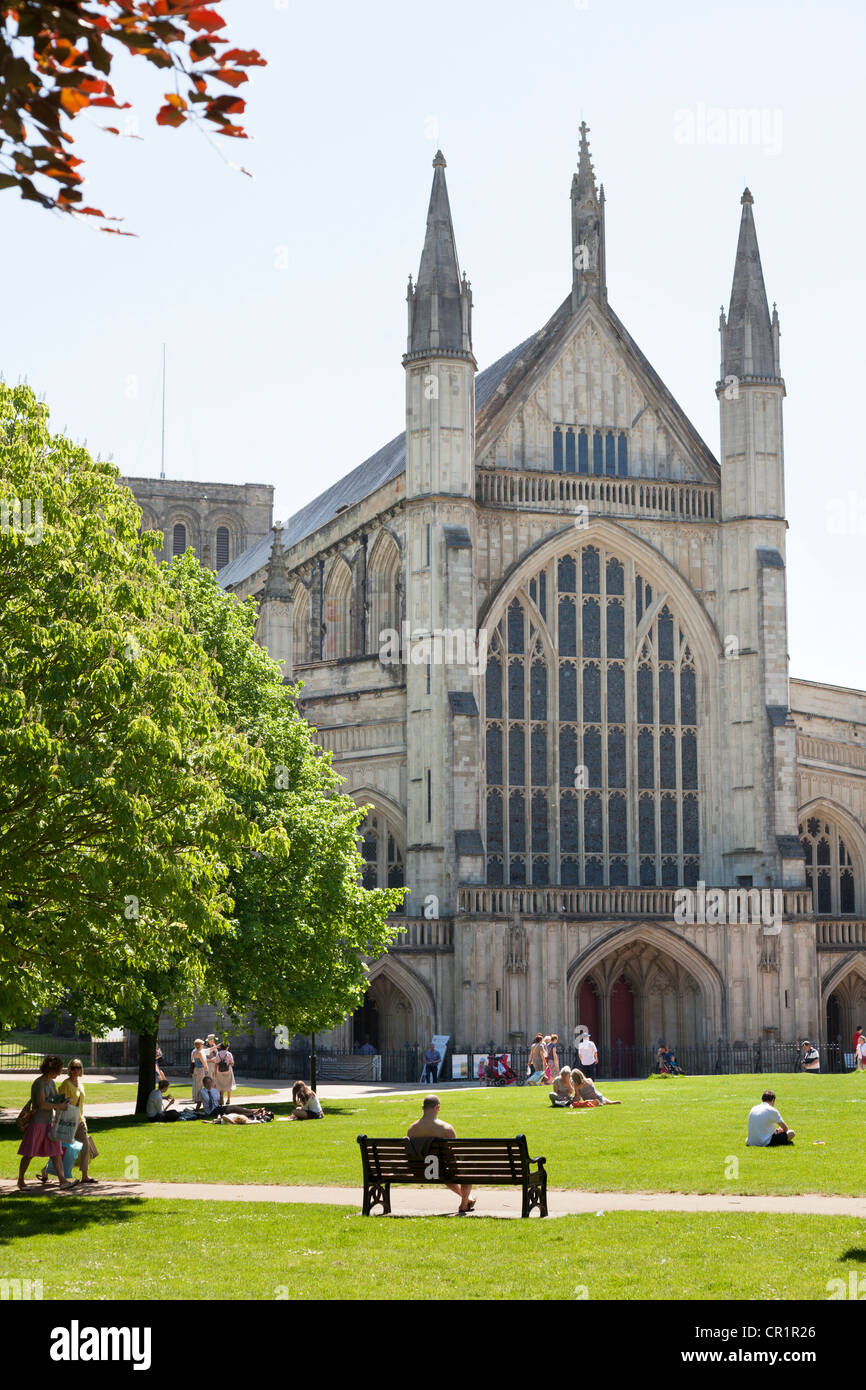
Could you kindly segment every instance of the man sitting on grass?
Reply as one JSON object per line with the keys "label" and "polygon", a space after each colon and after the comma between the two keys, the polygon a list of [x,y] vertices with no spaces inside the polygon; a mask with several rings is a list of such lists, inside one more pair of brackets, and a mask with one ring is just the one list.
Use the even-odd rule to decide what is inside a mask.
{"label": "man sitting on grass", "polygon": [[163,1078],[157,1084],[148,1097],[146,1105],[146,1113],[149,1119],[160,1121],[176,1121],[181,1118],[178,1112],[169,1109],[174,1103],[174,1097],[168,1095],[169,1081]]}
{"label": "man sitting on grass", "polygon": [[[424,1098],[421,1117],[410,1126],[407,1133],[410,1140],[419,1140],[435,1138],[452,1139],[457,1137],[453,1127],[439,1119],[440,1101],[438,1095],[432,1094]],[[457,1214],[463,1216],[474,1209],[476,1202],[470,1199],[471,1185],[447,1184],[448,1188],[462,1199]],[[422,1146],[418,1146],[420,1156],[424,1156],[421,1152]]]}
{"label": "man sitting on grass", "polygon": [[762,1095],[761,1104],[753,1107],[749,1113],[748,1122],[747,1146],[764,1147],[791,1144],[794,1138],[794,1131],[788,1128],[775,1106],[776,1097],[774,1092],[767,1090]]}

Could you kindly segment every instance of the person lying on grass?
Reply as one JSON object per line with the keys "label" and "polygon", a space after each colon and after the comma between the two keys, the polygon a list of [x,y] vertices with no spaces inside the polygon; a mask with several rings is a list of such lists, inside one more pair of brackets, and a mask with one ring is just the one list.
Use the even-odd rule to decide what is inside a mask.
{"label": "person lying on grass", "polygon": [[236,1124],[267,1123],[274,1120],[273,1112],[269,1112],[263,1108],[257,1109],[249,1109],[239,1106],[227,1106],[221,1108],[219,1113],[206,1122],[217,1124]]}
{"label": "person lying on grass", "polygon": [[575,1106],[579,1107],[581,1102],[594,1102],[599,1105],[618,1105],[623,1103],[619,1100],[613,1101],[603,1096],[596,1088],[593,1081],[586,1077],[581,1070],[575,1069],[572,1073],[572,1079],[574,1083],[576,1094]]}
{"label": "person lying on grass", "polygon": [[[435,1138],[446,1139],[456,1139],[456,1131],[451,1125],[439,1120],[440,1098],[432,1093],[424,1098],[421,1117],[410,1126],[407,1132],[408,1140],[419,1140]],[[458,1215],[463,1216],[474,1209],[476,1202],[470,1199],[471,1184],[458,1185],[448,1183],[446,1187],[461,1198]]]}
{"label": "person lying on grass", "polygon": [[562,1067],[558,1076],[554,1081],[550,1099],[555,1107],[566,1107],[572,1105],[575,1099],[575,1089],[572,1078],[572,1069],[566,1065]]}
{"label": "person lying on grass", "polygon": [[288,1118],[292,1120],[300,1120],[315,1119],[324,1117],[321,1105],[315,1092],[304,1081],[300,1080],[295,1082],[292,1088],[293,1112]]}
{"label": "person lying on grass", "polygon": [[748,1118],[747,1146],[765,1147],[791,1144],[795,1136],[794,1131],[787,1126],[775,1106],[776,1096],[771,1090],[765,1090],[762,1095],[761,1103],[750,1110]]}

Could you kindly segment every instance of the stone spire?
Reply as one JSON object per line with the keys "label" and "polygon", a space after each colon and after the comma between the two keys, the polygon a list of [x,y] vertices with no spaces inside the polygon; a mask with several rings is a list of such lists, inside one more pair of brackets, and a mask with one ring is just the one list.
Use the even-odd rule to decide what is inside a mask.
{"label": "stone spire", "polygon": [[587,137],[589,127],[582,121],[580,130],[579,165],[573,177],[571,190],[573,282],[572,297],[572,312],[576,310],[588,295],[603,303],[606,298],[605,232],[604,225],[604,187],[597,191]]}
{"label": "stone spire", "polygon": [[471,330],[472,301],[470,283],[460,274],[445,176],[446,161],[440,150],[433,160],[434,176],[427,218],[425,239],[417,281],[413,288],[410,276],[408,295],[408,330],[407,357],[436,355],[472,355]]}
{"label": "stone spire", "polygon": [[276,522],[273,527],[273,539],[269,561],[267,576],[263,593],[263,600],[274,600],[280,602],[287,602],[291,601],[292,587],[287,556],[282,543],[282,526],[280,522]]}
{"label": "stone spire", "polygon": [[739,379],[752,377],[780,379],[778,315],[775,310],[771,321],[763,277],[753,213],[753,197],[747,187],[741,198],[742,211],[729,310],[726,323],[722,320],[722,377],[734,376]]}

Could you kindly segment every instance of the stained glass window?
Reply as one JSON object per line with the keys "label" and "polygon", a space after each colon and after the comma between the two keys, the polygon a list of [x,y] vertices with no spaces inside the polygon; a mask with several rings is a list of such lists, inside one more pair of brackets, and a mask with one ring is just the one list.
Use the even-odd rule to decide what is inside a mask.
{"label": "stained glass window", "polygon": [[851,854],[837,823],[822,815],[810,818],[798,827],[806,861],[806,885],[813,892],[814,912],[824,915],[855,915],[857,900],[863,892],[862,884],[857,891]]}
{"label": "stained glass window", "polygon": [[[700,870],[699,740],[696,668],[687,639],[671,606],[654,602],[653,590],[630,561],[593,544],[575,545],[571,552],[546,563],[514,598],[491,633],[485,692],[487,767],[487,879],[489,883],[694,885]],[[853,911],[854,889],[850,859],[837,864],[836,879],[819,885],[818,870],[831,875],[833,847],[823,832],[815,837],[815,894],[840,905],[832,910]],[[593,445],[605,452],[604,436],[597,434]],[[577,436],[579,463],[585,434]],[[817,852],[822,835],[831,848]]]}

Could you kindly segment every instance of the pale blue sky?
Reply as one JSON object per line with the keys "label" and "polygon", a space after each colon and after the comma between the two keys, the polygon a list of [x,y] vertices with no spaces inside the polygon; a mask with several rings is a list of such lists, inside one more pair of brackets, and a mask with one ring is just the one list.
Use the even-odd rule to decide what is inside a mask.
{"label": "pale blue sky", "polygon": [[[751,187],[768,295],[779,303],[785,406],[791,674],[866,688],[866,644],[860,639],[866,494],[852,416],[862,397],[863,251],[866,240],[863,169],[866,9],[861,5],[736,0],[719,7],[626,0],[440,0],[439,4],[225,0],[233,44],[259,48],[270,62],[247,84],[249,143],[215,139],[221,153],[255,171],[255,182],[233,171],[197,132],[158,130],[151,121],[166,83],[148,64],[126,61],[118,87],[134,100],[142,140],[117,140],[77,120],[79,153],[88,157],[88,200],[125,218],[138,240],[103,236],[3,193],[3,280],[0,369],[8,381],[25,377],[48,399],[54,424],[115,459],[128,474],[158,474],[161,343],[168,342],[167,474],[178,479],[274,482],[277,516],[287,516],[402,429],[406,279],[418,267],[435,149],[444,149],[459,258],[473,285],[475,353],[482,368],[544,324],[570,285],[569,191],[581,118],[587,119],[595,168],[606,190],[608,287],[610,302],[717,455],[718,311],[729,297],[743,185]],[[714,140],[716,116],[747,107],[763,113],[758,138]]]}

